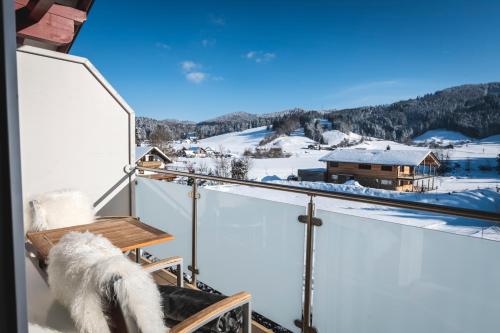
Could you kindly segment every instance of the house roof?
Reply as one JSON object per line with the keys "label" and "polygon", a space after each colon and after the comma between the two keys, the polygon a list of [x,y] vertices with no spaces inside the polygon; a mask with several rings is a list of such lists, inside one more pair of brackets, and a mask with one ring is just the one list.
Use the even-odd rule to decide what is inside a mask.
{"label": "house roof", "polygon": [[337,149],[319,159],[325,162],[331,161],[351,163],[361,163],[387,165],[403,165],[418,166],[430,153],[438,164],[438,160],[430,150],[420,150],[415,149],[405,150],[372,150],[350,149]]}
{"label": "house roof", "polygon": [[135,148],[135,161],[137,162],[147,154],[151,153],[152,152],[158,155],[164,159],[166,161],[170,163],[173,161],[158,148],[154,146],[140,146]]}

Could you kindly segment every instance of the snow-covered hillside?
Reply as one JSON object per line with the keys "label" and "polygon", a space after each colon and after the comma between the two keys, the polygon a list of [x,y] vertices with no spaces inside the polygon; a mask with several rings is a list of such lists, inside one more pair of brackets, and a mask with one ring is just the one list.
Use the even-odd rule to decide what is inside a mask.
{"label": "snow-covered hillside", "polygon": [[[435,130],[423,134],[417,141],[421,142],[426,139],[437,138],[443,142],[455,142],[454,149],[442,149],[437,152],[449,159],[452,170],[449,175],[438,178],[438,192],[461,191],[469,189],[486,188],[495,188],[500,185],[500,177],[496,170],[496,158],[500,151],[500,134],[480,140],[472,140],[461,134],[456,132],[441,130]],[[327,150],[311,150],[306,148],[315,142],[304,136],[303,131],[299,129],[290,136],[280,136],[263,147],[280,147],[286,152],[290,153],[292,157],[286,158],[254,159],[249,177],[255,180],[262,180],[263,177],[272,176],[283,179],[292,174],[296,174],[299,168],[316,168],[325,167],[324,162],[319,162],[319,158],[327,154]],[[215,150],[222,148],[227,152],[240,155],[247,149],[255,149],[264,138],[275,133],[264,126],[243,131],[230,133],[201,140],[194,145],[205,148],[210,147]],[[385,149],[388,145],[394,150],[404,150],[423,149],[416,146],[410,146],[391,141],[372,138],[364,138],[364,140],[350,148],[375,149]],[[355,133],[345,134],[339,131],[334,130],[323,133],[330,144],[337,144],[346,138],[352,142],[357,142],[362,138]],[[184,159],[180,158],[176,165],[183,166],[189,163],[195,167],[200,164],[210,167],[211,163],[210,158],[194,158]],[[189,143],[182,146],[190,147]],[[176,145],[177,149],[183,145]]]}
{"label": "snow-covered hillside", "polygon": [[346,134],[340,131],[336,130],[330,130],[332,131],[327,131],[323,133],[323,140],[324,138],[326,144],[331,145],[336,145],[347,139],[347,140],[352,142],[357,141],[361,139],[361,136],[357,134],[353,133]]}
{"label": "snow-covered hillside", "polygon": [[[290,185],[368,195],[483,210],[500,213],[500,176],[496,169],[497,163],[496,159],[500,151],[500,134],[480,140],[472,140],[457,132],[439,130],[427,132],[415,140],[420,144],[434,142],[442,145],[453,144],[453,149],[438,149],[436,153],[449,160],[451,171],[447,174],[436,179],[438,189],[428,193],[406,193],[377,189],[366,188],[354,183],[341,185],[305,182],[290,182],[285,180],[289,175],[296,174],[299,168],[324,168],[326,164],[318,160],[330,151],[307,149],[314,142],[304,136],[303,131],[299,130],[288,136],[280,136],[264,146],[267,147],[279,147],[292,155],[288,158],[253,159],[249,173],[249,179],[261,181],[273,181]],[[378,219],[469,235],[485,237],[500,240],[500,228],[492,226],[485,222],[439,216],[428,213],[416,213],[400,209],[357,203],[341,200],[318,198],[318,208],[355,215],[366,216]],[[221,147],[234,154],[241,155],[245,149],[255,149],[261,140],[273,133],[264,127],[260,127],[240,132],[226,134],[201,140],[195,145],[203,147],[210,147],[217,150]],[[347,134],[337,131],[327,131],[325,137],[330,145],[337,144],[346,139],[355,144],[350,148],[367,149],[386,149],[387,145],[393,150],[406,150],[423,149],[416,145],[410,146],[391,141],[365,137],[362,142],[360,136],[353,133]],[[303,196],[284,192],[279,192],[240,186],[222,185],[212,189],[284,202],[302,204],[308,199]],[[214,162],[209,158],[180,158],[176,165],[184,165],[211,167]]]}
{"label": "snow-covered hillside", "polygon": [[[209,147],[217,151],[222,147],[226,151],[236,154],[242,154],[246,148],[255,148],[259,143],[263,139],[267,136],[273,134],[273,131],[267,130],[266,126],[254,128],[239,132],[234,132],[199,140],[198,143],[194,144],[193,145],[205,148]],[[179,144],[174,147],[178,149],[182,146],[189,147],[191,144]]]}
{"label": "snow-covered hillside", "polygon": [[[308,145],[314,144],[314,141],[304,136],[303,130],[298,130],[290,136],[285,136],[279,137],[264,146],[266,148],[279,147],[292,155],[288,158],[253,159],[249,175],[250,179],[261,180],[265,177],[274,176],[281,179],[285,179],[292,174],[297,174],[297,170],[303,168],[314,168],[323,167],[325,163],[319,162],[319,158],[327,153],[324,151],[307,149]],[[222,147],[224,151],[239,155],[243,154],[246,149],[254,150],[265,137],[275,132],[267,130],[265,126],[239,132],[235,132],[200,140],[196,145],[204,148],[209,147],[215,150],[219,150]],[[195,167],[202,165],[211,167],[213,162],[210,158],[180,158],[174,165],[179,167],[183,167],[187,164],[191,164]],[[175,148],[179,149],[181,145],[176,145]],[[189,144],[183,144],[183,146],[189,146]]]}
{"label": "snow-covered hillside", "polygon": [[432,143],[430,142],[439,143],[445,145],[458,143],[463,142],[468,142],[472,141],[472,139],[459,132],[444,130],[446,129],[437,129],[428,131],[412,140],[416,143]]}

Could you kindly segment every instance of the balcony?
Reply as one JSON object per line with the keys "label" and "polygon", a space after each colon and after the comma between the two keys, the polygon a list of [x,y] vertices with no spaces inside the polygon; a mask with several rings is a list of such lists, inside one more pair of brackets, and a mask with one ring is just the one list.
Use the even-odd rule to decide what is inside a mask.
{"label": "balcony", "polygon": [[161,167],[162,165],[162,161],[140,161],[136,164],[139,166],[145,168],[149,168],[156,169]]}
{"label": "balcony", "polygon": [[[495,267],[500,255],[500,242],[482,235],[475,237],[410,225],[407,219],[417,216],[424,220],[443,220],[456,230],[489,228],[500,220],[498,214],[474,212],[463,209],[353,196],[260,183],[253,183],[171,172],[196,179],[190,186],[141,176],[134,181],[135,174],[122,172],[133,163],[133,112],[86,59],[25,47],[18,50],[22,181],[24,205],[35,194],[62,188],[78,188],[90,195],[97,215],[137,215],[145,222],[175,235],[176,240],[167,244],[150,247],[146,251],[159,258],[175,255],[184,257],[189,280],[227,294],[246,289],[252,293],[254,310],[265,318],[255,316],[262,324],[282,331],[331,332],[491,332],[497,331],[500,308],[500,268]],[[67,310],[53,300],[37,267],[27,257],[28,320],[69,332],[74,329]],[[266,193],[256,197],[200,186],[205,180],[257,187]],[[367,205],[360,208],[338,211],[328,209],[331,200],[357,201]],[[400,221],[385,222],[372,213],[372,204],[381,205]],[[294,203],[278,202],[276,196],[279,190],[292,193],[296,199]],[[59,123],[62,134],[55,137],[54,123]],[[150,165],[148,172],[164,174]],[[371,217],[359,216],[360,211],[367,211]]]}
{"label": "balcony", "polygon": [[423,179],[435,177],[434,175],[426,174],[417,174],[403,173],[399,173],[398,175],[398,179],[413,180]]}
{"label": "balcony", "polygon": [[[154,256],[180,255],[184,257],[189,278],[228,295],[244,288],[253,294],[253,308],[258,314],[254,318],[266,317],[263,323],[276,330],[297,332],[316,330],[320,332],[473,332],[494,332],[497,326],[497,314],[500,309],[500,289],[497,282],[500,278],[500,271],[486,258],[500,259],[500,242],[417,227],[405,224],[404,216],[427,214],[429,206],[421,205],[424,211],[408,210],[418,208],[419,204],[387,202],[387,209],[400,206],[401,223],[395,223],[322,209],[314,208],[314,198],[321,194],[308,195],[299,190],[285,189],[303,196],[303,206],[226,192],[197,185],[205,177],[197,175],[198,179],[191,186],[138,177],[136,184],[136,212],[141,219],[176,236],[176,240],[168,244],[150,247],[146,250]],[[458,225],[479,223],[474,218],[498,219],[498,214],[468,215],[466,210],[437,207],[433,212],[434,218],[446,217],[442,213],[451,213],[468,217],[452,217]],[[270,189],[264,198],[273,198],[274,192],[269,184],[249,184]],[[304,314],[311,320],[304,325]],[[228,179],[229,183],[246,183]]]}

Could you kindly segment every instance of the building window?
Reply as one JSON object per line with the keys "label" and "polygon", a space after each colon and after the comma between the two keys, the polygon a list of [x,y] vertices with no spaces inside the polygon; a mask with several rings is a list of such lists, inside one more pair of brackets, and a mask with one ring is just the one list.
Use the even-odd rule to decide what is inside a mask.
{"label": "building window", "polygon": [[392,166],[386,165],[382,165],[381,168],[382,171],[392,171]]}
{"label": "building window", "polygon": [[330,167],[338,167],[339,166],[338,162],[330,162]]}
{"label": "building window", "polygon": [[383,185],[393,185],[393,181],[391,180],[382,179],[381,181],[380,179],[380,184]]}
{"label": "building window", "polygon": [[371,170],[371,165],[369,164],[359,164],[358,167],[360,169]]}
{"label": "building window", "polygon": [[331,180],[336,180],[334,181],[338,180],[338,175],[331,175]]}

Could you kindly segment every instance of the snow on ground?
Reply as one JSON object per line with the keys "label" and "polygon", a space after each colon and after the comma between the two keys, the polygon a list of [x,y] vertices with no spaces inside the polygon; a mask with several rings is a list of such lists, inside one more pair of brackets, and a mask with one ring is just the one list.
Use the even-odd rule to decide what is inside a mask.
{"label": "snow on ground", "polygon": [[[266,145],[266,147],[279,147],[293,155],[287,158],[253,159],[249,175],[250,179],[260,181],[272,181],[297,186],[305,186],[319,189],[377,196],[490,211],[500,213],[500,195],[497,191],[500,187],[500,176],[496,170],[496,158],[500,152],[500,134],[479,140],[473,140],[457,132],[438,130],[428,132],[417,138],[420,142],[436,140],[444,145],[452,142],[455,148],[438,150],[437,153],[447,157],[452,168],[450,174],[436,178],[437,190],[425,193],[406,193],[361,187],[355,184],[345,185],[327,184],[319,182],[315,183],[284,182],[289,175],[296,174],[299,168],[325,168],[325,163],[318,160],[330,151],[324,150],[311,150],[306,147],[314,142],[304,136],[302,131],[296,131],[290,136],[279,137]],[[441,216],[431,213],[424,213],[407,210],[334,199],[317,198],[317,207],[321,209],[361,216],[433,229],[500,240],[500,227],[492,226],[485,222],[462,218]],[[246,148],[255,149],[263,138],[273,133],[264,127],[260,127],[240,132],[230,133],[201,140],[195,145],[203,147],[209,146],[217,151],[221,145],[232,153],[241,155]],[[297,194],[245,187],[228,185],[211,188],[261,198],[267,198],[277,201],[303,205],[307,202],[307,197]],[[392,150],[403,150],[424,149],[421,147],[409,146],[391,141],[365,137],[362,142],[350,147],[365,149],[384,149],[389,145]],[[196,168],[202,166],[213,167],[213,161],[209,158],[181,158],[174,164],[183,167],[189,164]],[[337,131],[327,131],[327,135],[330,145],[345,138],[356,141],[362,138],[352,133],[348,135]]]}
{"label": "snow on ground", "polygon": [[255,148],[259,143],[265,137],[274,133],[274,131],[270,130],[263,126],[239,132],[234,132],[199,140],[197,145],[204,148],[208,146],[215,150],[219,150],[219,146],[232,153],[241,155],[246,148]]}
{"label": "snow on ground", "polygon": [[470,137],[466,136],[460,132],[450,131],[443,129],[438,129],[434,130],[431,130],[417,137],[413,141],[416,143],[424,142],[429,143],[433,142],[438,143],[445,145],[452,144],[460,142],[472,141]]}
{"label": "snow on ground", "polygon": [[289,136],[281,136],[275,139],[268,144],[267,144],[262,147],[267,148],[282,148],[284,152],[292,153],[294,155],[301,155],[308,146],[316,142],[304,136],[303,130],[296,130]]}
{"label": "snow on ground", "polygon": [[[319,161],[319,158],[325,155],[327,151],[311,150],[307,149],[307,145],[314,144],[314,141],[304,136],[303,130],[296,130],[292,135],[279,137],[264,146],[265,148],[278,147],[282,148],[286,152],[291,153],[291,157],[287,158],[253,159],[249,177],[254,180],[260,180],[265,177],[271,176],[275,176],[281,179],[285,179],[292,174],[297,174],[297,170],[303,168],[313,168],[324,167],[324,163]],[[264,126],[239,132],[229,133],[200,140],[196,145],[204,148],[209,147],[218,151],[220,146],[226,151],[240,155],[247,149],[255,149],[265,137],[275,132],[267,130]],[[189,164],[195,167],[205,166],[213,169],[213,161],[209,158],[179,158],[173,166],[182,169]]]}
{"label": "snow on ground", "polygon": [[323,137],[327,145],[336,145],[340,143],[346,139],[350,141],[356,141],[361,139],[361,136],[357,134],[351,132],[348,134],[346,134],[340,131],[336,130],[330,130],[332,131],[327,131],[323,133]]}

